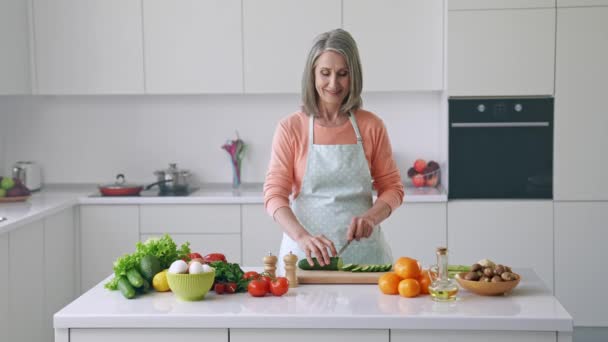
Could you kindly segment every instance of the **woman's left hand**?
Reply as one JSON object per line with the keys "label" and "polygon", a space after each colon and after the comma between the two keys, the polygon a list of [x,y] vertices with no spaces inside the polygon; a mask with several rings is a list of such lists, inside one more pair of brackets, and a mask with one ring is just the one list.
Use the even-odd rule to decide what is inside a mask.
{"label": "woman's left hand", "polygon": [[374,223],[372,219],[368,217],[364,216],[355,216],[351,221],[351,223],[348,229],[347,236],[347,241],[355,240],[359,241],[362,238],[366,238],[370,237],[373,232],[374,227]]}

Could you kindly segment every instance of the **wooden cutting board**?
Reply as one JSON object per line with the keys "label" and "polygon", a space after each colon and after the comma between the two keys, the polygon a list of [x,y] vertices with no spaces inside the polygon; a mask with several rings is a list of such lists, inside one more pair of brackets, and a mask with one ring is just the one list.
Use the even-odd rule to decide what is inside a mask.
{"label": "wooden cutting board", "polygon": [[314,271],[310,271],[297,269],[298,284],[377,284],[379,277],[388,272],[359,272],[337,271],[324,271],[320,270]]}

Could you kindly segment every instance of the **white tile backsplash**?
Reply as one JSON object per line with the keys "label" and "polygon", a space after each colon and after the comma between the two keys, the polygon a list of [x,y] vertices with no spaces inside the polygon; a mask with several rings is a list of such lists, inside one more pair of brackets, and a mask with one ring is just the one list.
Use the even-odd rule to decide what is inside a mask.
{"label": "white tile backsplash", "polygon": [[[243,182],[261,182],[264,178],[268,162],[272,137],[278,120],[299,109],[299,96],[295,94],[261,95],[69,96],[0,97],[0,115],[9,116],[10,128],[0,128],[0,166],[5,171],[17,160],[34,160],[42,163],[44,182],[54,183],[110,182],[117,173],[124,173],[130,182],[152,182],[155,178],[153,171],[167,167],[169,162],[177,162],[179,167],[191,170],[202,182],[231,182],[231,170],[227,153],[219,147],[229,138],[234,138],[236,129],[248,146],[243,168]],[[381,116],[388,129],[395,155],[403,174],[415,158],[421,157],[443,161],[447,158],[440,155],[440,120],[447,120],[447,115],[441,112],[441,93],[374,93],[364,95],[364,108]]]}

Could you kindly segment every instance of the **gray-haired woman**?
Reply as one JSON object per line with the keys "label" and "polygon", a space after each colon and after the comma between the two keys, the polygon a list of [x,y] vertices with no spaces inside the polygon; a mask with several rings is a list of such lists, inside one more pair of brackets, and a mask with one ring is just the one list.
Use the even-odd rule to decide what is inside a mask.
{"label": "gray-haired woman", "polygon": [[[402,204],[404,192],[400,174],[392,155],[392,150],[386,129],[381,119],[371,112],[361,109],[362,73],[357,44],[349,33],[339,28],[319,35],[315,40],[307,59],[302,82],[302,110],[290,115],[279,122],[274,136],[270,163],[264,186],[265,209],[282,228],[284,233],[279,255],[279,273],[283,272],[283,256],[291,252],[313,264],[312,257],[316,257],[320,265],[330,264],[330,256],[335,256],[338,248],[351,244],[341,255],[345,263],[371,263],[376,264],[392,262],[392,256],[379,224]],[[372,189],[377,190],[378,198],[373,202]]]}

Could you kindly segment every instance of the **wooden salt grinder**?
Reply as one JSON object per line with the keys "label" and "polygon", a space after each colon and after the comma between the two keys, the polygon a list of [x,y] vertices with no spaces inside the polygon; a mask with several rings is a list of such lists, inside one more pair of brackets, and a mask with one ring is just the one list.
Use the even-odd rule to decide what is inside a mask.
{"label": "wooden salt grinder", "polygon": [[276,276],[276,264],[278,260],[277,256],[272,255],[272,253],[267,254],[269,255],[263,258],[264,266],[264,271],[269,274],[271,278],[275,278]]}
{"label": "wooden salt grinder", "polygon": [[298,259],[296,255],[295,255],[290,252],[290,253],[284,256],[285,274],[285,275],[288,280],[290,289],[298,286],[298,282],[296,274],[296,266],[295,266]]}

